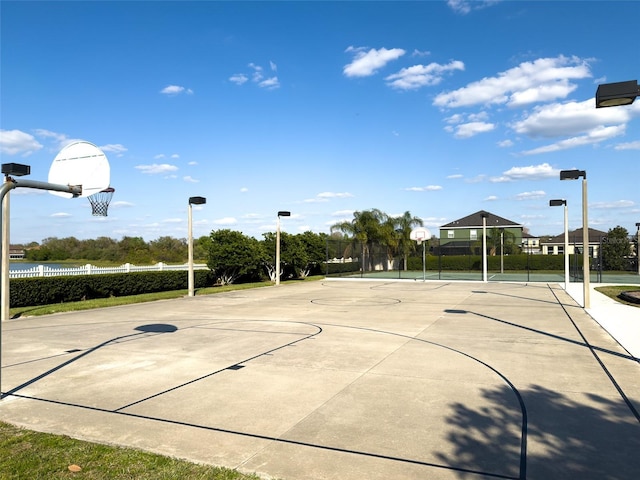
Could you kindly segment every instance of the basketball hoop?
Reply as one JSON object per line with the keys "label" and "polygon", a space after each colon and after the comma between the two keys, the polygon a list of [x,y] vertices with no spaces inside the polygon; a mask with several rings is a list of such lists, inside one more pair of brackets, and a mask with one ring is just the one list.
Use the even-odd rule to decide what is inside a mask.
{"label": "basketball hoop", "polygon": [[87,197],[91,205],[92,211],[92,216],[99,216],[106,217],[109,204],[116,189],[109,187],[108,188],[93,194]]}

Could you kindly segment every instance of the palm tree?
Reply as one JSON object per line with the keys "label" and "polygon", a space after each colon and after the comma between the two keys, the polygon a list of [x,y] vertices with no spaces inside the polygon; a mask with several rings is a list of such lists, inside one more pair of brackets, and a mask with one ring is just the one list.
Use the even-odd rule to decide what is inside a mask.
{"label": "palm tree", "polygon": [[354,220],[341,222],[336,224],[331,227],[331,231],[339,231],[351,237],[354,242],[361,243],[363,260],[362,264],[363,270],[372,268],[370,254],[373,244],[379,242],[383,239],[383,229],[382,225],[385,223],[387,215],[377,209],[358,211],[354,212]]}
{"label": "palm tree", "polygon": [[408,255],[415,250],[416,246],[415,242],[410,239],[410,234],[414,227],[418,226],[423,227],[423,220],[416,216],[412,216],[409,211],[405,211],[405,213],[401,216],[393,218],[395,226],[395,230],[397,233],[397,245],[398,253],[403,256],[404,264],[404,270],[407,271]]}

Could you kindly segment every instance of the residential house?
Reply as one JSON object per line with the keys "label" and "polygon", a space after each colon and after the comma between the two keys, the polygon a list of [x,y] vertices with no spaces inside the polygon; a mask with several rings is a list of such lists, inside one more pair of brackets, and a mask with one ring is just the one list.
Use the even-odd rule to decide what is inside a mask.
{"label": "residential house", "polygon": [[522,244],[523,232],[523,225],[517,223],[486,211],[482,210],[444,225],[440,226],[440,249],[441,253],[449,255],[460,255],[480,252],[482,249],[483,217],[485,217],[487,236],[490,236],[494,229],[499,229],[503,234],[509,231],[511,240],[515,245],[519,246]]}
{"label": "residential house", "polygon": [[534,236],[528,233],[524,232],[522,234],[522,252],[528,254],[537,254],[541,253],[541,248],[540,237]]}
{"label": "residential house", "polygon": [[[541,243],[542,254],[547,255],[563,255],[565,242],[564,237],[563,233]],[[607,233],[596,229],[589,228],[588,231],[589,256],[596,259],[599,255],[599,249],[603,238],[607,236]],[[577,253],[581,254],[583,251],[583,229],[581,228],[568,232],[568,251],[570,255]]]}

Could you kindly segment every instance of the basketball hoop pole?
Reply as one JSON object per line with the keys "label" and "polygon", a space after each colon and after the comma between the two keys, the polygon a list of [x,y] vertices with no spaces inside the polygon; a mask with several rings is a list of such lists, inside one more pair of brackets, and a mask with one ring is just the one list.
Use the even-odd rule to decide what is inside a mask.
{"label": "basketball hoop pole", "polygon": [[[22,187],[58,191],[70,193],[75,197],[79,196],[82,192],[82,186],[76,186],[62,185],[23,179],[17,180],[6,174],[5,180],[0,189],[0,206],[0,231],[2,231],[2,238],[0,242],[0,258],[2,261],[2,276],[0,288],[0,323],[4,322],[9,319],[10,302],[9,301],[9,277],[8,273],[9,259],[9,229],[10,225],[9,204],[9,198],[7,195],[11,189]],[[1,325],[0,328],[0,362],[2,357],[2,348]],[[3,397],[1,387],[1,364],[0,367],[0,401]]]}

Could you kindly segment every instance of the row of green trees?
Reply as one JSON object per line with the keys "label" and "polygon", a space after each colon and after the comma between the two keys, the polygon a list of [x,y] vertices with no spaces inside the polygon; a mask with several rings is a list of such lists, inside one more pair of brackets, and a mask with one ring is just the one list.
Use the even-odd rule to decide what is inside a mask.
{"label": "row of green trees", "polygon": [[337,223],[331,227],[331,232],[339,232],[347,236],[352,242],[360,245],[363,257],[363,267],[368,270],[373,269],[373,257],[371,253],[374,245],[380,245],[385,248],[388,261],[392,261],[395,257],[400,256],[404,259],[404,265],[406,270],[408,256],[415,252],[417,242],[410,240],[410,233],[415,227],[423,226],[423,221],[418,217],[412,215],[409,211],[405,211],[403,215],[397,216],[389,215],[377,209],[366,210],[354,212],[352,220]]}
{"label": "row of green trees", "polygon": [[[161,262],[168,263],[179,263],[187,261],[188,251],[187,239],[178,239],[168,236],[164,236],[146,243],[142,237],[131,237],[125,236],[120,241],[107,237],[101,237],[94,239],[80,240],[74,237],[59,238],[55,237],[45,238],[41,244],[33,242],[25,246],[25,259],[32,262],[51,261],[79,260],[117,262],[137,264],[141,265]],[[194,258],[204,261],[207,254],[206,248],[207,236],[194,239]]]}

